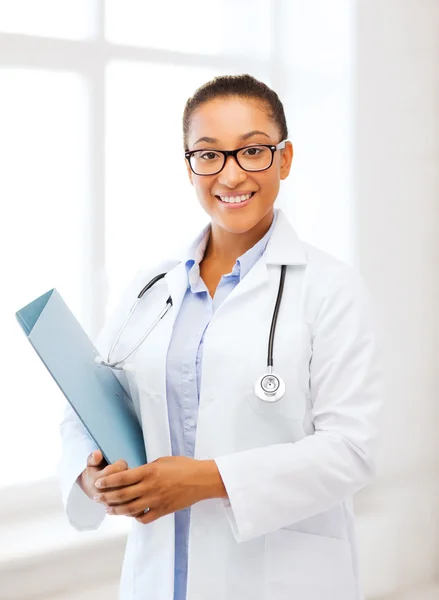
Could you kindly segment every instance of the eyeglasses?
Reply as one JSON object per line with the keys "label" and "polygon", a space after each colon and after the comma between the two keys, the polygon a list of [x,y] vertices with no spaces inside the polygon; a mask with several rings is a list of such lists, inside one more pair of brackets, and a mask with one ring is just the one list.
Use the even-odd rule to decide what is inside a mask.
{"label": "eyeglasses", "polygon": [[233,156],[238,164],[243,170],[251,172],[257,172],[269,169],[273,163],[274,153],[278,150],[285,149],[286,139],[275,145],[257,144],[229,151],[212,149],[206,149],[194,150],[185,152],[185,158],[188,160],[190,167],[194,174],[203,176],[214,175],[219,173],[224,167],[229,156]]}

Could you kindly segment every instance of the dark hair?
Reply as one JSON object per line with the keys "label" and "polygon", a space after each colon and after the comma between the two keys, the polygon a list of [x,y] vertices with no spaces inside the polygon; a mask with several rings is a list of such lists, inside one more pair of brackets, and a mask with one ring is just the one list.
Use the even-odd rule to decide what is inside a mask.
{"label": "dark hair", "polygon": [[263,104],[265,109],[268,109],[269,114],[279,128],[282,140],[288,138],[288,133],[285,115],[283,106],[277,94],[264,83],[260,81],[248,74],[242,74],[240,75],[228,75],[218,76],[199,87],[195,92],[193,96],[188,99],[185,106],[183,116],[183,140],[185,150],[188,150],[187,141],[190,125],[191,118],[194,111],[201,105],[216,98],[238,97],[245,98],[254,99]]}

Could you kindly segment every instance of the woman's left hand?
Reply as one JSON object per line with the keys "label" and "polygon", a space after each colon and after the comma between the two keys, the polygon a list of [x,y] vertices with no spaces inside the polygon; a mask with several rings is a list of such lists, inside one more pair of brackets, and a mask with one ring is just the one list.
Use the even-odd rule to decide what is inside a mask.
{"label": "woman's left hand", "polygon": [[[182,456],[171,456],[160,458],[148,464],[98,479],[95,484],[99,491],[94,499],[106,505],[108,514],[132,516],[144,524],[149,523],[163,516],[191,506],[201,500],[218,497],[227,497],[227,493],[214,460],[198,460]],[[147,508],[148,512],[144,513]]]}

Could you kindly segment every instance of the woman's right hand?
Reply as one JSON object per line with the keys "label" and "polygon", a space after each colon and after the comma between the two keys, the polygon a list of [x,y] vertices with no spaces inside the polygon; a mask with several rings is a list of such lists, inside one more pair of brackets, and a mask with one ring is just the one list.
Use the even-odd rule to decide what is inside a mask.
{"label": "woman's right hand", "polygon": [[91,499],[94,499],[94,496],[100,491],[95,487],[95,483],[98,478],[123,471],[127,470],[129,468],[125,460],[120,460],[110,465],[107,464],[100,450],[96,450],[89,455],[87,462],[87,466],[83,472],[78,477],[77,482],[86,495]]}

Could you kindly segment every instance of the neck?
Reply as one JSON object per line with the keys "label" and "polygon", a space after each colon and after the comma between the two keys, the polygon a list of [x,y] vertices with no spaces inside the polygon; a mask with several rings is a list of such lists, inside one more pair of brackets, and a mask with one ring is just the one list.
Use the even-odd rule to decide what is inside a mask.
{"label": "neck", "polygon": [[241,233],[230,233],[212,221],[210,234],[208,243],[203,260],[211,260],[226,265],[234,265],[237,259],[255,245],[258,241],[262,239],[269,229],[272,223],[274,216],[274,210],[265,215],[251,230]]}

